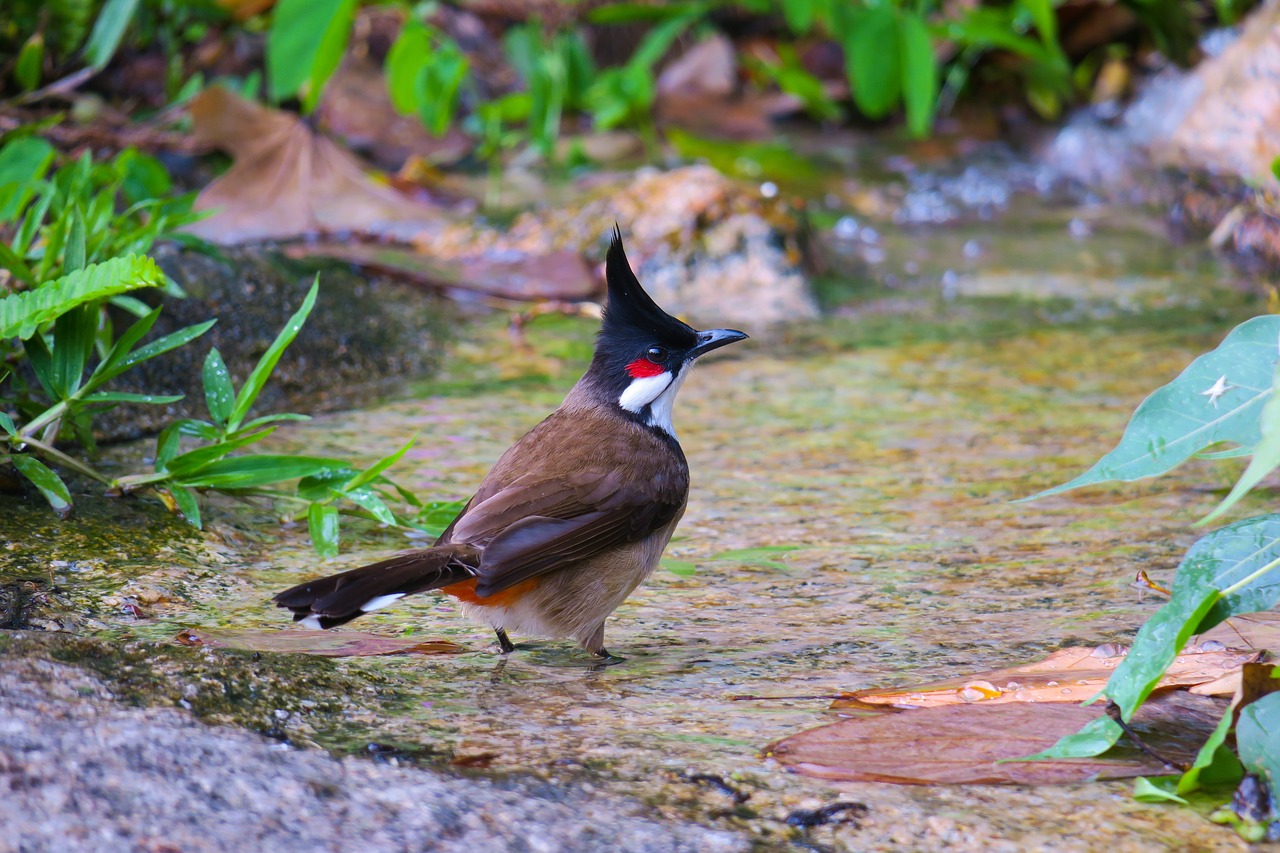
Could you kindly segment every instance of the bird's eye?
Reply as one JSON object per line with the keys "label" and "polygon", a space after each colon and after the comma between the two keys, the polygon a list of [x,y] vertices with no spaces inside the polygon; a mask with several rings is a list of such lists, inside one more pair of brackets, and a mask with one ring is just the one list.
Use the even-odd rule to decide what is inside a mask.
{"label": "bird's eye", "polygon": [[655,346],[648,349],[646,355],[649,360],[657,364],[663,364],[667,359],[669,354],[666,348]]}

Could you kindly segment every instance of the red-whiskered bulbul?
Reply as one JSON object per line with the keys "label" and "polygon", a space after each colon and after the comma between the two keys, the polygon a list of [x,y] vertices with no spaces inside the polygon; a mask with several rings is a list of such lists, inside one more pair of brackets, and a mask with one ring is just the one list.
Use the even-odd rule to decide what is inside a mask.
{"label": "red-whiskered bulbul", "polygon": [[406,552],[377,563],[298,585],[275,596],[277,605],[292,610],[295,621],[321,628],[337,626],[415,593],[437,589],[461,601],[464,611],[495,628],[503,654],[514,650],[507,630],[551,638],[574,638],[591,653],[605,658],[604,621],[655,568],[685,509],[689,486],[689,468],[672,426],[673,401],[697,357],[748,336],[731,329],[696,330],[662,310],[641,287],[626,258],[617,228],[606,259],[607,301],[592,362],[557,410],[509,448],[485,477],[476,493],[431,548]]}

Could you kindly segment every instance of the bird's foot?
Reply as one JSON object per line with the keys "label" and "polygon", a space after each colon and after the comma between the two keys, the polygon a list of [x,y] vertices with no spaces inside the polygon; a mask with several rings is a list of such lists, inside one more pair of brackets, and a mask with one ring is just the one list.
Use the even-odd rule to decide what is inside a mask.
{"label": "bird's foot", "polygon": [[511,641],[504,628],[497,628],[496,634],[500,647],[500,653],[504,655],[510,654],[516,650],[516,646]]}
{"label": "bird's foot", "polygon": [[592,654],[597,660],[596,667],[603,668],[619,664],[626,661],[625,657],[618,656],[611,654],[606,648],[601,648],[592,652]]}

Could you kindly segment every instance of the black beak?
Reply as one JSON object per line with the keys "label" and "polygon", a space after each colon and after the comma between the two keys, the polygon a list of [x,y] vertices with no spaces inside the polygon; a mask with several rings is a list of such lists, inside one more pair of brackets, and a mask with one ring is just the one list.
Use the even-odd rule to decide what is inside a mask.
{"label": "black beak", "polygon": [[720,347],[748,338],[748,335],[740,331],[728,329],[714,329],[697,332],[697,345],[688,351],[687,358],[692,360]]}

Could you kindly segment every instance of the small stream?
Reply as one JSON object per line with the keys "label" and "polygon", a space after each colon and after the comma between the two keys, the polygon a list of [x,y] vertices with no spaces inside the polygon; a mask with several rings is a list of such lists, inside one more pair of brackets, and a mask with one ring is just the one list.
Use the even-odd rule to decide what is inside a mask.
{"label": "small stream", "polygon": [[[1072,477],[1113,445],[1136,403],[1243,319],[1266,310],[1260,292],[1197,244],[1170,244],[1159,219],[1142,211],[1102,207],[1080,194],[1010,188],[997,198],[955,190],[960,174],[906,182],[893,210],[932,210],[923,192],[956,211],[943,226],[848,208],[839,180],[814,205],[832,271],[819,282],[825,318],[764,336],[700,366],[685,387],[674,418],[694,476],[689,509],[660,569],[606,624],[608,647],[627,661],[599,671],[566,644],[536,642],[503,660],[488,630],[468,622],[448,600],[425,594],[360,620],[351,629],[460,642],[460,655],[341,659],[316,665],[377,690],[343,696],[341,713],[292,705],[273,722],[293,742],[358,753],[373,741],[428,763],[449,763],[511,778],[571,779],[641,799],[657,814],[744,831],[768,846],[789,840],[848,849],[1235,850],[1244,843],[1187,810],[1136,803],[1126,782],[1049,788],[834,785],[788,774],[760,755],[771,740],[832,720],[824,696],[865,687],[907,684],[1031,661],[1063,645],[1125,642],[1161,601],[1130,586],[1139,568],[1163,583],[1197,534],[1190,526],[1230,487],[1230,469],[1197,462],[1158,482],[1089,489],[1026,505],[1009,502]],[[594,329],[588,320],[548,318],[530,326],[526,348],[514,348],[499,318],[480,319],[438,379],[385,406],[324,416],[280,433],[272,448],[372,460],[421,437],[392,474],[424,498],[464,499],[505,447],[554,407],[585,365]],[[288,620],[268,600],[280,588],[415,544],[389,531],[349,524],[342,558],[325,562],[310,552],[303,525],[275,528],[268,513],[227,502],[210,512],[215,543],[192,560],[204,568],[179,583],[182,597],[153,603],[141,621],[105,607],[87,628],[124,639],[164,642],[186,627],[285,628]],[[862,822],[800,831],[784,822],[789,813],[840,800],[866,803]],[[166,584],[177,570],[154,556],[155,566],[134,566],[126,585]],[[740,801],[696,776],[717,776],[750,798]]]}

